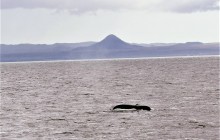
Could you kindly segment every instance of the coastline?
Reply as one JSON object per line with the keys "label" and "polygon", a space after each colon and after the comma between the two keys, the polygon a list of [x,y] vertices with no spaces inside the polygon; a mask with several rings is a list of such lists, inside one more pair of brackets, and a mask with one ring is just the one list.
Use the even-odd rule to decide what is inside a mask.
{"label": "coastline", "polygon": [[54,60],[38,61],[25,61],[9,62],[0,62],[0,64],[6,64],[23,63],[48,63],[65,62],[80,62],[97,61],[115,61],[132,60],[142,60],[147,59],[145,60],[158,59],[174,59],[179,58],[177,59],[193,58],[211,58],[215,57],[220,58],[220,55],[200,55],[198,56],[174,56],[158,57],[148,57],[132,58],[115,58],[99,59],[85,59],[69,60]]}

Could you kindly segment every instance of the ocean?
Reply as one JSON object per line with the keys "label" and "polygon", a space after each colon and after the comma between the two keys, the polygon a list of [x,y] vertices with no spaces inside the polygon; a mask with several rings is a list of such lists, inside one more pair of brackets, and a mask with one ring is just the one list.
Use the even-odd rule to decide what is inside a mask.
{"label": "ocean", "polygon": [[[77,140],[92,140],[103,139],[116,140],[132,139],[136,140],[157,139],[219,139],[220,122],[219,103],[220,94],[219,79],[219,56],[207,56],[205,57],[181,57],[159,58],[125,59],[103,60],[63,61],[41,62],[1,63],[1,113],[0,117],[1,135],[1,140],[22,139],[59,139],[66,140],[70,139]],[[152,111],[120,110],[111,110],[117,104],[134,104],[146,105],[152,108]]]}

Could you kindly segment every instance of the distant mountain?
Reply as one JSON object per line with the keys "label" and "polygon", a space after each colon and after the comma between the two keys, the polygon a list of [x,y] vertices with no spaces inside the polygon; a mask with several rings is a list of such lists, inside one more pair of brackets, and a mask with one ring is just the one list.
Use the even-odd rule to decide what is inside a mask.
{"label": "distant mountain", "polygon": [[81,48],[76,48],[71,51],[73,52],[70,52],[70,56],[71,56],[77,59],[93,59],[112,58],[123,58],[138,57],[142,57],[146,55],[143,52],[145,51],[145,47],[131,44],[123,41],[114,35],[108,35],[108,36],[99,42],[87,47]]}
{"label": "distant mountain", "polygon": [[26,61],[39,61],[54,60],[58,60],[67,59],[68,52],[75,48],[85,47],[91,45],[95,43],[96,42],[83,42],[81,43],[57,43],[49,45],[47,44],[23,44],[11,45],[1,44],[0,49],[1,59],[0,57],[0,62],[7,62]]}
{"label": "distant mountain", "polygon": [[75,48],[89,46],[95,43],[96,42],[83,42],[81,43],[62,43],[48,44],[23,44],[11,45],[1,44],[1,54],[9,54],[26,53],[41,53],[50,52],[65,51],[69,51]]}
{"label": "distant mountain", "polygon": [[[112,51],[129,50],[135,50],[139,49],[143,49],[143,47],[142,46],[134,45],[127,43],[123,41],[114,35],[109,35],[101,41],[90,46],[82,48],[77,48],[74,50],[89,51],[87,50],[92,51]],[[137,48],[135,48],[136,46]]]}
{"label": "distant mountain", "polygon": [[76,59],[92,59],[113,58],[128,58],[149,57],[156,57],[175,56],[208,55],[218,55],[219,53],[219,44],[208,45],[200,42],[175,43],[170,44],[172,43],[167,44],[163,43],[159,44],[160,43],[154,44],[150,44],[147,46],[148,47],[135,44],[131,44],[123,41],[114,35],[109,35],[101,41],[90,46],[82,48],[76,48],[71,51],[73,52],[70,52],[70,56],[74,57]]}
{"label": "distant mountain", "polygon": [[141,44],[137,44],[133,43],[133,44],[125,42],[116,36],[114,35],[109,35],[99,42],[93,42],[71,43],[58,43],[50,45],[44,44],[27,44],[9,45],[1,44],[0,51],[1,49],[1,62],[29,61],[35,61],[58,60],[62,60],[85,59],[94,59],[115,58],[127,58],[150,57],[155,57],[178,56],[187,56],[210,55],[219,55],[219,43],[204,43],[198,42],[176,43],[161,43]]}
{"label": "distant mountain", "polygon": [[126,48],[130,46],[131,45],[123,41],[116,36],[112,34],[110,35],[109,35],[105,38],[99,42],[95,44],[94,44],[91,46],[89,47],[93,47],[95,49],[110,49],[108,50],[113,49],[122,49]]}

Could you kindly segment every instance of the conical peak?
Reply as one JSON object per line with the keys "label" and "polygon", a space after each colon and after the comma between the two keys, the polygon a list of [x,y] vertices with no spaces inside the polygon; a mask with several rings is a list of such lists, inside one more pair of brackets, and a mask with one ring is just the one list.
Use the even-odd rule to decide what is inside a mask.
{"label": "conical peak", "polygon": [[123,41],[116,36],[112,34],[109,35],[102,40],[101,42],[125,42]]}
{"label": "conical peak", "polygon": [[113,38],[120,39],[118,37],[113,34],[111,34],[106,37],[107,38]]}

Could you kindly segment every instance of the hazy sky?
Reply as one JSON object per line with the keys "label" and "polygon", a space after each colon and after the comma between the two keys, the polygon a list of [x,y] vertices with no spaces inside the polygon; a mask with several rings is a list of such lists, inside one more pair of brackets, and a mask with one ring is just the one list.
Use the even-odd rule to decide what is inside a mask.
{"label": "hazy sky", "polygon": [[1,43],[7,44],[30,43],[45,43],[49,44],[58,42],[63,43],[90,41],[99,41],[109,34],[114,34],[128,42],[144,43],[167,42],[187,42],[191,41],[212,42],[219,42],[219,0],[1,0]]}

